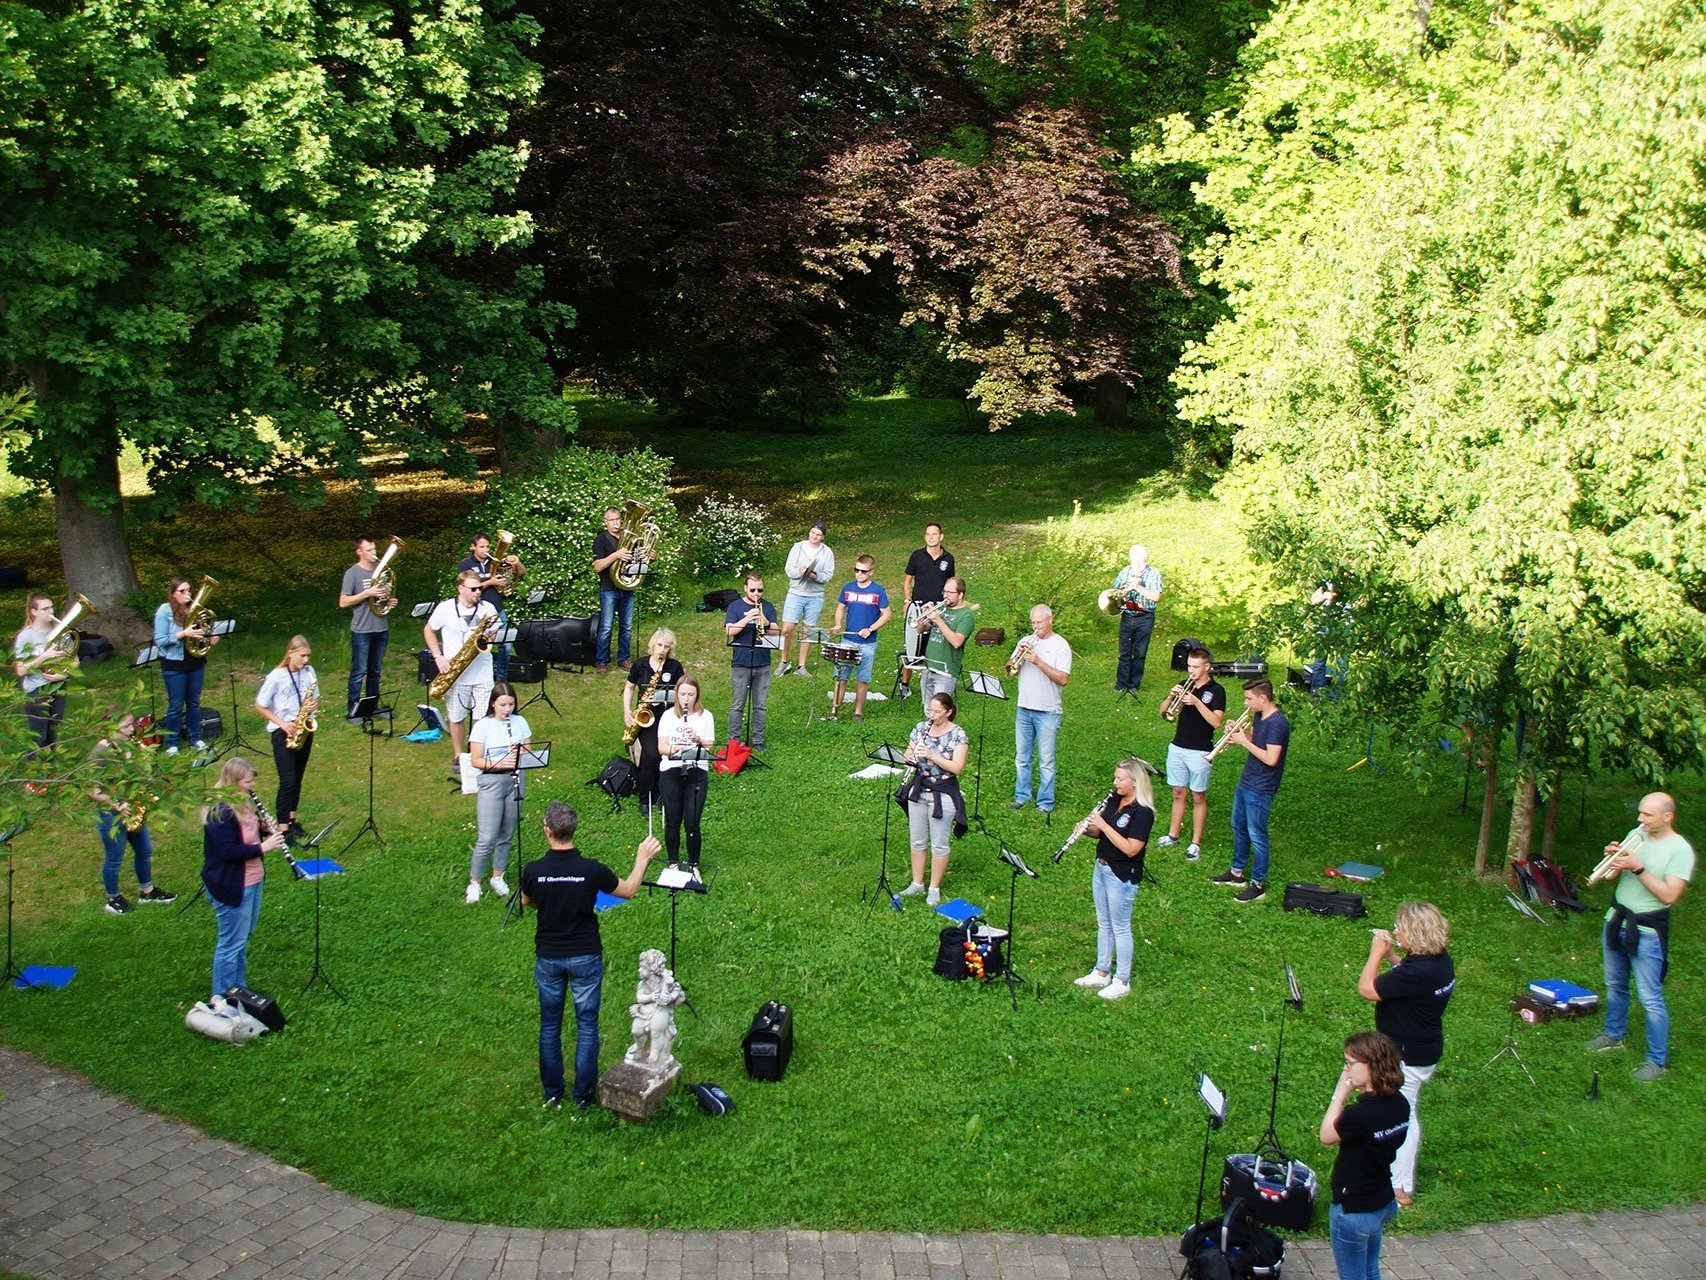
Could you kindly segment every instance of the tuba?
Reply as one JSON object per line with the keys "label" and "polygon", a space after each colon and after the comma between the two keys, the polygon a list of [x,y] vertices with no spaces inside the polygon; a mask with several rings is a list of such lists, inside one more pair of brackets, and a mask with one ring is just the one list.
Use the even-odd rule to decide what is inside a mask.
{"label": "tuba", "polygon": [[381,597],[368,602],[368,607],[375,615],[386,616],[394,606],[396,585],[395,574],[389,566],[397,554],[405,545],[401,539],[392,536],[388,547],[376,565],[373,574],[368,578],[367,587],[381,589]]}
{"label": "tuba", "polygon": [[649,569],[648,558],[655,554],[661,537],[661,528],[650,518],[651,506],[630,499],[625,501],[617,548],[631,552],[631,558],[615,562],[609,570],[612,583],[621,590],[632,591],[638,587]]}
{"label": "tuba", "polygon": [[513,570],[503,562],[510,554],[516,540],[514,534],[500,529],[497,532],[495,545],[492,552],[492,571],[483,585],[491,587],[506,597],[514,593],[517,585]]}
{"label": "tuba", "polygon": [[479,615],[461,647],[451,660],[448,669],[436,676],[429,686],[429,695],[436,700],[443,700],[466,670],[479,655],[489,649],[495,638],[498,621],[496,613]]}
{"label": "tuba", "polygon": [[298,711],[286,733],[285,746],[290,750],[296,750],[302,746],[307,737],[317,732],[317,711],[319,703],[318,685],[316,680],[306,697],[301,700]]}
{"label": "tuba", "polygon": [[[209,633],[217,622],[217,617],[207,605],[207,601],[211,594],[220,584],[209,576],[203,575],[201,586],[189,605],[187,627]],[[205,658],[212,647],[213,637],[209,635],[201,639],[186,637],[184,641],[185,652],[194,657]]]}
{"label": "tuba", "polygon": [[74,603],[63,618],[56,620],[54,628],[38,653],[22,664],[26,674],[50,662],[69,662],[72,669],[76,668],[81,636],[71,625],[84,615],[94,616],[99,610],[81,593],[74,593]]}

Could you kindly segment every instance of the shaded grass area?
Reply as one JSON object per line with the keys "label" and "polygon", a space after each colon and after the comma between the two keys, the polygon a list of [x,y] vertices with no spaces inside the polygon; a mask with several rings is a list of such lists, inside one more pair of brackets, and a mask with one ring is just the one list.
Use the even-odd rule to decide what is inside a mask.
{"label": "shaded grass area", "polygon": [[[679,1097],[649,1126],[538,1112],[530,920],[501,931],[498,904],[462,905],[474,807],[442,782],[449,748],[379,740],[375,753],[383,846],[363,840],[322,888],[326,970],[350,999],[299,993],[313,958],[313,890],[273,872],[250,957],[251,983],[278,996],[293,1021],[285,1033],[235,1051],[184,1031],[181,1014],[206,986],[214,923],[206,904],[102,915],[98,849],[87,807],[73,803],[18,844],[19,960],[80,967],[67,993],[0,993],[0,1035],[156,1108],[262,1149],[356,1194],[453,1218],[535,1225],[754,1226],[1174,1233],[1191,1211],[1202,1132],[1192,1073],[1206,1069],[1231,1096],[1231,1114],[1215,1152],[1248,1148],[1264,1126],[1286,958],[1297,967],[1307,1005],[1289,1024],[1278,1132],[1324,1176],[1332,1160],[1313,1140],[1346,1033],[1371,1022],[1354,986],[1369,934],[1407,896],[1432,897],[1452,917],[1460,983],[1447,1023],[1447,1060],[1423,1098],[1422,1194],[1400,1228],[1438,1228],[1520,1214],[1669,1203],[1706,1193],[1700,1051],[1701,926],[1689,900],[1679,909],[1670,986],[1675,1071],[1656,1089],[1629,1080],[1639,1052],[1587,1058],[1583,1022],[1516,1028],[1538,1090],[1507,1060],[1485,1071],[1509,1026],[1504,1004],[1518,978],[1565,977],[1600,987],[1593,920],[1525,921],[1468,872],[1478,813],[1370,768],[1344,773],[1361,751],[1300,732],[1274,819],[1276,883],[1352,858],[1386,866],[1363,923],[1283,913],[1277,899],[1241,908],[1206,880],[1224,867],[1233,768],[1217,768],[1205,861],[1154,854],[1159,881],[1138,898],[1137,990],[1115,1005],[1069,985],[1095,958],[1087,844],[1048,860],[1127,754],[1162,760],[1169,731],[1157,717],[1167,648],[1204,619],[1184,604],[1161,615],[1142,702],[1112,700],[1113,624],[1068,633],[1079,654],[1062,736],[1059,822],[1005,810],[1013,779],[1011,705],[974,700],[961,720],[984,745],[981,808],[991,831],[957,843],[947,887],[1005,923],[1011,876],[993,855],[1004,842],[1044,873],[1017,886],[1016,961],[1031,984],[1013,1009],[1004,986],[951,985],[931,975],[941,921],[917,901],[868,908],[891,815],[890,878],[904,880],[905,835],[884,783],[848,779],[878,741],[904,739],[917,705],[876,704],[863,726],[823,723],[823,678],[775,681],[768,770],[713,780],[705,830],[713,893],[681,903],[677,969],[702,1017],[684,1014],[677,1050],[689,1079],[717,1079],[737,1098],[737,1115],[710,1121]],[[583,405],[588,441],[616,446],[642,437],[676,459],[686,510],[696,489],[729,490],[773,505],[787,533],[826,513],[839,556],[871,550],[892,590],[925,517],[941,517],[980,598],[979,564],[1036,522],[1083,502],[1094,535],[1147,540],[1190,600],[1191,564],[1235,563],[1236,539],[1216,503],[1177,492],[1150,437],[1040,428],[998,437],[958,429],[952,407],[886,400],[821,434],[721,433],[660,426],[622,406]],[[211,666],[208,700],[229,710],[225,674],[235,671],[245,736],[264,741],[249,701],[290,631],[309,631],[324,685],[339,688],[348,652],[331,600],[355,518],[337,494],[320,514],[231,520],[197,513],[140,537],[148,562],[206,567],[251,625]],[[524,855],[536,854],[542,801],[560,796],[582,806],[584,847],[624,872],[645,823],[582,785],[617,747],[620,690],[614,677],[554,674],[528,718],[559,750],[529,799]],[[460,553],[467,494],[399,475],[367,527],[410,539],[404,585]],[[354,827],[366,811],[367,740],[333,715],[325,718],[305,790],[304,820]],[[626,1044],[625,1004],[639,951],[669,944],[668,902],[646,895],[606,916],[605,1064]],[[1629,821],[1633,790],[1609,779],[1567,794],[1559,828],[1566,860],[1584,868]],[[738,1042],[755,1008],[774,997],[796,1007],[796,1058],[781,1085],[745,1081]],[[668,618],[724,729],[728,674],[717,617],[685,611]],[[189,815],[158,826],[157,880],[188,898],[201,858]],[[406,703],[415,701],[408,620],[397,617],[390,669]],[[1213,638],[1236,639],[1238,608],[1224,605]],[[1686,816],[1706,797],[1692,778],[1680,791]],[[974,654],[972,665],[998,670],[1006,647]],[[98,686],[129,681],[111,665],[90,673]],[[1584,1100],[1596,1067],[1604,1100]]]}

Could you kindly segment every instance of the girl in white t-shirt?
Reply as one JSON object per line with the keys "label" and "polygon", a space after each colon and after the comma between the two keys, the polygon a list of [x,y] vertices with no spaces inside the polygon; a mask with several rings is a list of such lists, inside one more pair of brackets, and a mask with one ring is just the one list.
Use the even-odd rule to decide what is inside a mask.
{"label": "girl in white t-shirt", "polygon": [[478,903],[481,893],[480,881],[490,859],[492,864],[491,889],[501,899],[510,893],[504,874],[508,867],[525,787],[525,772],[518,769],[521,751],[530,746],[531,730],[525,719],[516,713],[517,699],[513,686],[499,681],[493,685],[486,715],[475,724],[470,737],[470,760],[478,777],[476,807],[477,837],[471,858],[470,877],[465,896],[466,904]]}
{"label": "girl in white t-shirt", "polygon": [[714,717],[700,706],[700,689],[695,677],[685,676],[677,684],[677,705],[666,710],[659,721],[658,739],[661,758],[659,783],[666,817],[665,842],[670,865],[679,861],[682,829],[686,827],[688,867],[698,868],[701,845],[701,821],[708,788],[709,757],[689,762],[684,755],[694,748],[711,748],[715,741]]}

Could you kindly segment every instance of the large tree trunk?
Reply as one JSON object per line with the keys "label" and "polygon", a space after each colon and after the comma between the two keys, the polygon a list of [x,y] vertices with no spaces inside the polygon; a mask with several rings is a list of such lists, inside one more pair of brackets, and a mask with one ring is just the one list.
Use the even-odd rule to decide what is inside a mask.
{"label": "large tree trunk", "polygon": [[1496,741],[1483,751],[1483,760],[1485,771],[1485,784],[1481,810],[1481,819],[1475,858],[1474,872],[1478,875],[1486,873],[1494,820],[1499,793],[1498,788],[1499,765]]}
{"label": "large tree trunk", "polygon": [[1545,859],[1555,862],[1554,849],[1558,815],[1562,802],[1562,770],[1554,772],[1551,781],[1551,789],[1548,797],[1546,814],[1543,831],[1541,854]]}
{"label": "large tree trunk", "polygon": [[1111,372],[1099,376],[1095,381],[1096,400],[1094,418],[1095,425],[1105,427],[1122,426],[1127,423],[1130,389],[1124,380]]}
{"label": "large tree trunk", "polygon": [[1530,855],[1532,848],[1535,795],[1536,789],[1532,772],[1526,769],[1519,769],[1515,787],[1505,863],[1507,869],[1513,861],[1526,860]]}
{"label": "large tree trunk", "polygon": [[139,589],[124,527],[122,501],[119,490],[118,454],[116,440],[111,450],[97,462],[93,476],[83,480],[61,475],[55,486],[56,523],[67,591],[84,594],[100,611],[99,622],[90,628],[126,644],[140,641],[149,633],[149,625],[122,600]]}

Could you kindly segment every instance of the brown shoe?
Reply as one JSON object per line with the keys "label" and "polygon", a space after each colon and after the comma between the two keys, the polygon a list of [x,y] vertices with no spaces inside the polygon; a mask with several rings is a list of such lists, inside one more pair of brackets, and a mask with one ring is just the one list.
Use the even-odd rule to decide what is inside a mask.
{"label": "brown shoe", "polygon": [[632,665],[631,662],[620,662],[616,664],[618,669],[625,672],[630,670]]}
{"label": "brown shoe", "polygon": [[604,663],[599,663],[594,666],[595,674],[603,674],[607,672],[609,668],[608,664]]}

